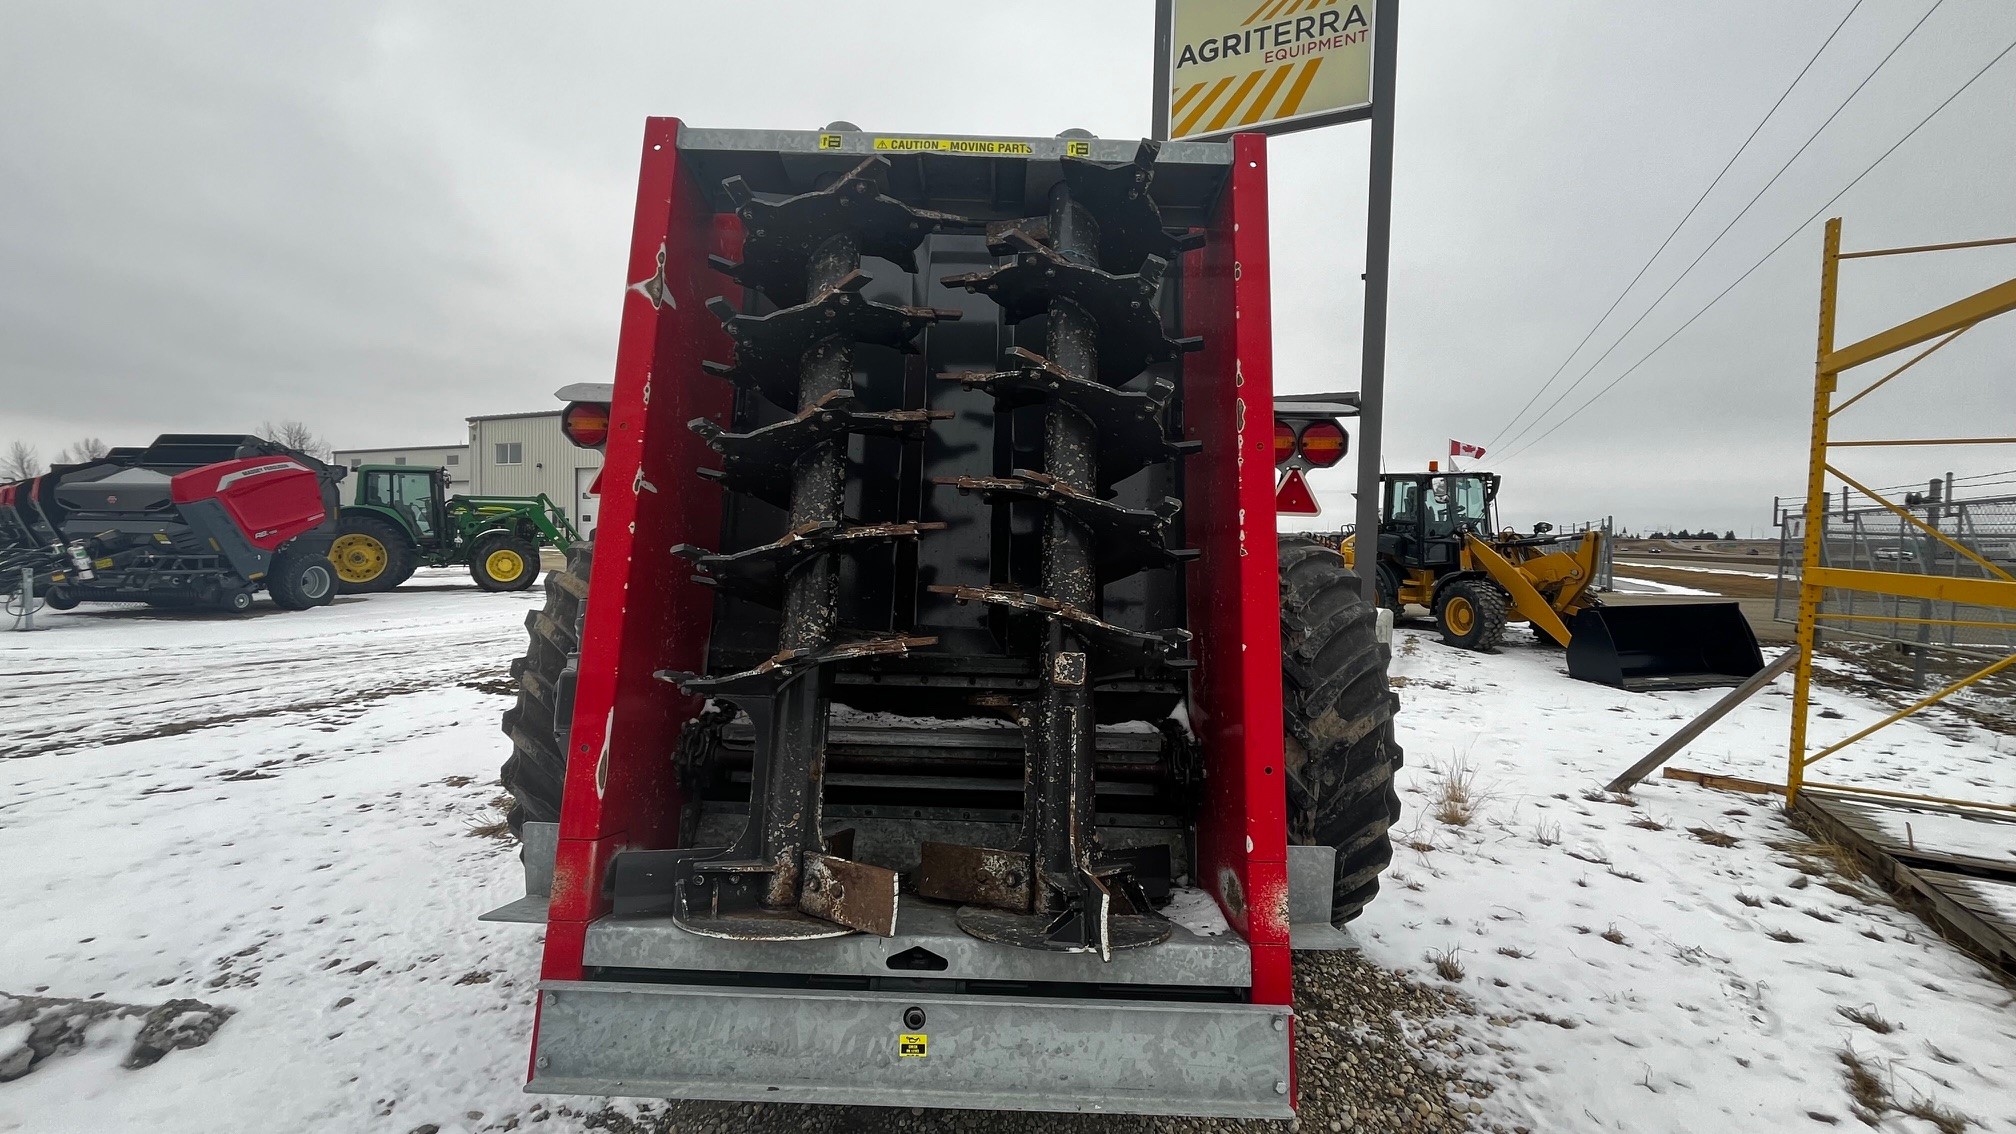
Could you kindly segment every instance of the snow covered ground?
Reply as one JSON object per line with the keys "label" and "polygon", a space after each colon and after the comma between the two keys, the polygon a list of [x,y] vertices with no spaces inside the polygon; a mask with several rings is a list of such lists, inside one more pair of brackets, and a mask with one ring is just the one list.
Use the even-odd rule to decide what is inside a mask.
{"label": "snow covered ground", "polygon": [[[1493,657],[1449,649],[1430,632],[1400,630],[1393,673],[1401,683],[1406,812],[1388,888],[1354,928],[1372,959],[1437,980],[1435,960],[1450,957],[1482,1014],[1462,1026],[1489,1053],[1484,1066],[1499,1085],[1491,1114],[1538,1131],[1806,1130],[1853,1120],[1842,1053],[1851,1050],[1904,1107],[1924,1099],[1997,1130],[2016,1129],[2016,1016],[2009,988],[1870,887],[1846,879],[1780,815],[1774,801],[1653,778],[1624,799],[1599,787],[1721,694],[1717,690],[1637,696],[1567,679],[1561,652],[1535,647],[1523,632]],[[1978,731],[1950,713],[1904,722],[1814,768],[1831,780],[2016,803],[2011,739]],[[1760,695],[1703,736],[1676,765],[1782,783],[1790,703],[1788,679]],[[1873,702],[1821,689],[1813,729],[1816,741],[1842,737],[1886,715]],[[1463,825],[1435,816],[1452,778],[1467,783],[1471,814]],[[1931,1122],[1889,1113],[1881,1128],[1931,1132]]]}
{"label": "snow covered ground", "polygon": [[[587,1129],[588,1121],[521,1093],[539,930],[476,922],[476,914],[519,892],[515,847],[474,832],[494,820],[502,680],[539,592],[492,596],[448,572],[424,574],[403,591],[294,615],[262,607],[245,619],[100,607],[43,616],[40,634],[0,634],[0,863],[6,863],[6,917],[0,921],[0,992],[154,1004],[184,996],[237,1009],[213,1040],[140,1070],[122,1070],[123,1032],[0,1086],[0,1131],[235,1131]],[[1841,1053],[1850,1049],[1903,1106],[1923,1098],[2000,1131],[2016,1129],[2016,1020],[2007,988],[1879,895],[1834,873],[1763,800],[1655,779],[1621,803],[1592,790],[1716,696],[1715,692],[1633,695],[1567,680],[1561,655],[1517,640],[1492,657],[1447,649],[1430,633],[1403,627],[1396,640],[1407,811],[1389,887],[1353,929],[1373,961],[1470,996],[1480,1015],[1456,1019],[1471,1045],[1469,1074],[1497,1084],[1481,1120],[1543,1132],[1806,1130],[1854,1122]],[[2010,743],[1949,715],[1904,724],[1824,768],[1831,779],[1885,776],[1890,787],[2016,802]],[[1789,699],[1780,687],[1738,710],[1676,763],[1761,780],[1781,776]],[[1841,736],[1883,715],[1873,702],[1823,691],[1816,737]],[[1469,786],[1468,822],[1443,805],[1452,777]],[[1930,1121],[1888,1113],[1886,1130],[1933,1131]]]}

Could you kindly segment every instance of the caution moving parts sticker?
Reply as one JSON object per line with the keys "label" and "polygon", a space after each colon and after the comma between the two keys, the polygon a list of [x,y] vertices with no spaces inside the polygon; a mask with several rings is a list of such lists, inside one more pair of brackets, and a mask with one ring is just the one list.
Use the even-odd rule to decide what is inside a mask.
{"label": "caution moving parts sticker", "polygon": [[[873,151],[879,153],[933,153],[959,155],[1016,157],[1033,157],[1037,152],[1035,146],[1026,141],[1007,139],[951,138],[893,136],[875,136],[870,140]],[[1063,144],[1066,156],[1083,157],[1090,155],[1090,142],[1068,138]],[[844,136],[836,133],[820,134],[819,145],[820,150],[840,150],[844,148]]]}
{"label": "caution moving parts sticker", "polygon": [[1369,104],[1371,81],[1371,4],[1345,0],[1177,0],[1171,38],[1169,137],[1184,138],[1270,124]]}

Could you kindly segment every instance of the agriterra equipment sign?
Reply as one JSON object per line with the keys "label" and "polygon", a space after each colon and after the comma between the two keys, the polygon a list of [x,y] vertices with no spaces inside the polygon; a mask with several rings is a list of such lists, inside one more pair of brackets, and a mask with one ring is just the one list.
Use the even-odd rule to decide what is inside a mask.
{"label": "agriterra equipment sign", "polygon": [[1163,0],[1158,40],[1167,49],[1157,68],[1167,93],[1162,106],[1167,139],[1195,138],[1244,131],[1279,133],[1369,116],[1372,85],[1372,4],[1341,0]]}

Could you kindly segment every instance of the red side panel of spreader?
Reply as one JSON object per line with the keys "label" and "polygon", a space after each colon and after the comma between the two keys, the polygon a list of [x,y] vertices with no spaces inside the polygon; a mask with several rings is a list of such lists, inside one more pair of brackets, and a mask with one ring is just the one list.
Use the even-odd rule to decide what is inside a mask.
{"label": "red side panel of spreader", "polygon": [[216,498],[251,543],[268,552],[296,536],[321,525],[327,517],[320,473],[301,461],[286,456],[265,456],[221,462],[181,473],[170,480],[171,499],[178,505]]}
{"label": "red side panel of spreader", "polygon": [[708,254],[738,255],[740,239],[731,214],[718,220],[679,165],[676,118],[647,120],[619,343],[593,570],[572,727],[542,975],[551,980],[580,980],[586,927],[605,911],[600,883],[611,855],[624,846],[656,848],[675,846],[679,801],[671,755],[681,729],[702,704],[652,675],[660,669],[702,670],[713,604],[712,592],[690,581],[691,565],[670,553],[681,542],[707,546],[719,539],[721,491],[695,476],[705,445],[686,425],[699,416],[729,423],[730,387],[701,370],[702,359],[733,357],[721,325],[703,306],[725,282],[707,267]]}
{"label": "red side panel of spreader", "polygon": [[1199,667],[1192,675],[1192,723],[1205,748],[1205,797],[1198,823],[1199,884],[1215,895],[1228,920],[1251,944],[1255,1003],[1291,1003],[1277,551],[1273,494],[1271,341],[1265,140],[1260,134],[1234,137],[1234,169],[1202,251],[1185,258],[1185,334],[1203,335],[1205,347],[1184,365],[1184,406],[1188,437],[1205,445],[1185,466],[1187,535],[1202,553],[1189,579],[1190,615]]}

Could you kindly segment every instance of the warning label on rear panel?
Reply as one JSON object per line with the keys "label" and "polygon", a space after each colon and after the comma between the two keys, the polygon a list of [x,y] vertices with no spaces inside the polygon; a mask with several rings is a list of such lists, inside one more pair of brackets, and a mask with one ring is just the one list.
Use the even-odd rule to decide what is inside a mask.
{"label": "warning label on rear panel", "polygon": [[1029,142],[999,140],[891,137],[874,137],[873,150],[880,152],[927,152],[992,156],[1031,156],[1036,152]]}
{"label": "warning label on rear panel", "polygon": [[924,1034],[899,1034],[899,1055],[906,1058],[913,1057],[921,1058],[928,1056],[929,1036]]}

